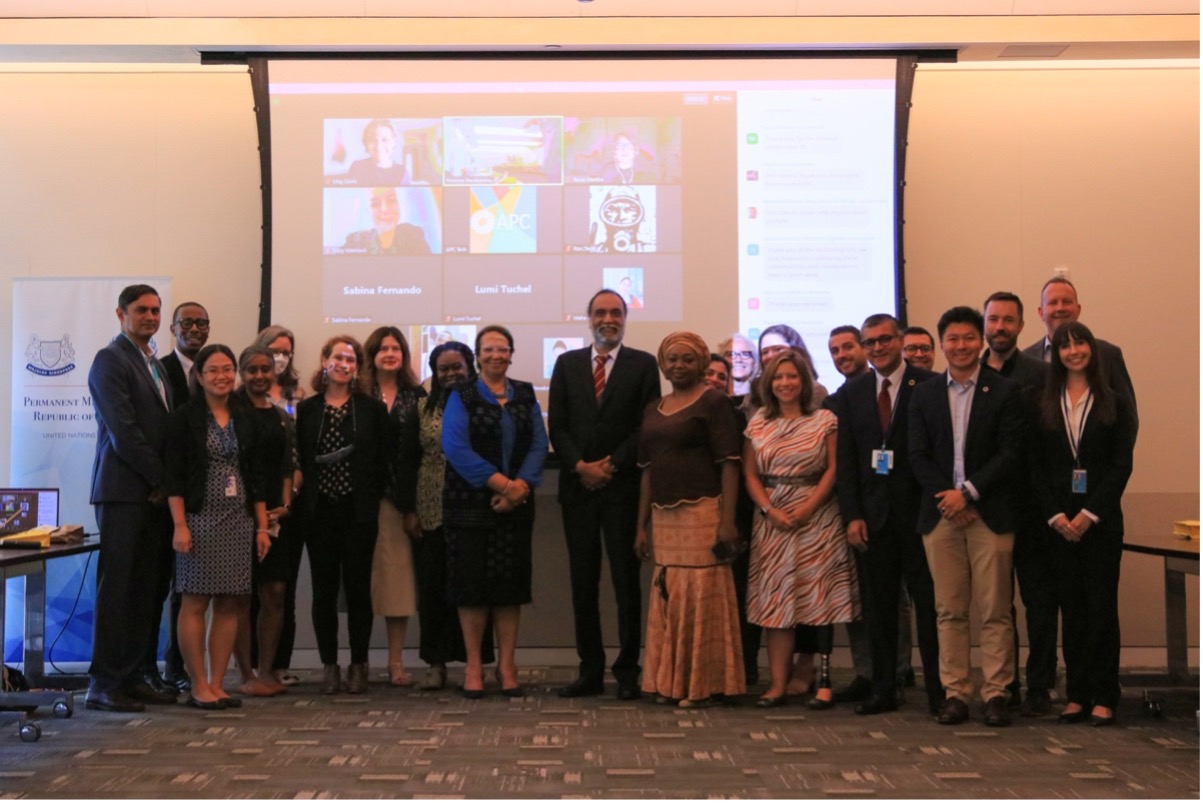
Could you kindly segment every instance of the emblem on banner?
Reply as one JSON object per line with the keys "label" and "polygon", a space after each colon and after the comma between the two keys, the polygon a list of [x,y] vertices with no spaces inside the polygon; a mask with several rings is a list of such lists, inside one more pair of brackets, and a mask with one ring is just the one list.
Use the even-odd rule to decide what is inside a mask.
{"label": "emblem on banner", "polygon": [[44,377],[62,376],[77,368],[74,362],[75,352],[68,335],[64,334],[60,340],[42,340],[35,334],[31,338],[25,352],[27,363],[26,370]]}

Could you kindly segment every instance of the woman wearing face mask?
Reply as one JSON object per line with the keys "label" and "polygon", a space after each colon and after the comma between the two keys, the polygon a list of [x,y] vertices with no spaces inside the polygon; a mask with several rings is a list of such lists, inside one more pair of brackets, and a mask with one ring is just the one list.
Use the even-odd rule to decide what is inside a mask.
{"label": "woman wearing face mask", "polygon": [[[261,561],[270,549],[260,434],[250,411],[231,396],[238,378],[232,352],[225,345],[211,344],[198,351],[194,364],[202,392],[172,414],[168,426],[165,468],[168,503],[174,524],[175,574],[177,590],[183,595],[178,626],[180,646],[191,681],[190,706],[205,709],[236,707],[242,702],[229,696],[221,685],[235,642],[239,621],[252,589],[252,553]],[[211,609],[212,621],[206,630],[206,615]]]}
{"label": "woman wearing face mask", "polygon": [[[274,382],[275,372],[272,353],[266,347],[250,346],[239,355],[239,375],[243,384],[234,394],[252,413],[259,427],[262,459],[265,467],[265,490],[269,531],[272,538],[272,548],[264,560],[254,565],[253,582],[258,605],[247,606],[247,615],[240,620],[236,652],[237,662],[242,675],[241,693],[257,696],[272,696],[286,690],[275,674],[273,664],[276,656],[284,617],[284,601],[293,560],[292,553],[300,550],[299,538],[281,542],[281,522],[290,515],[296,449],[295,425],[292,418],[273,403],[268,394]],[[253,653],[257,646],[257,667]]]}
{"label": "woman wearing face mask", "polygon": [[[431,387],[429,396],[420,403],[419,429],[418,433],[421,456],[417,490],[417,509],[421,527],[420,536],[412,543],[416,572],[420,634],[419,657],[429,666],[419,686],[425,690],[439,690],[445,686],[447,678],[446,663],[467,660],[458,610],[448,599],[447,544],[443,526],[443,496],[446,462],[442,446],[443,412],[450,394],[462,385],[476,381],[473,351],[465,344],[453,341],[435,346],[430,355]],[[491,629],[486,625],[482,646],[481,664],[492,664],[494,651]]]}
{"label": "woman wearing face mask", "polygon": [[338,660],[338,599],[340,584],[345,595],[351,663],[347,673],[346,691],[355,695],[367,692],[367,661],[372,622],[371,575],[380,506],[395,444],[385,404],[371,397],[362,374],[364,351],[355,338],[341,334],[328,340],[321,351],[321,366],[311,381],[317,394],[304,400],[298,407],[297,429],[300,463],[305,482],[297,506],[303,518],[312,582],[312,619],[324,672],[320,693],[335,694],[343,688]]}

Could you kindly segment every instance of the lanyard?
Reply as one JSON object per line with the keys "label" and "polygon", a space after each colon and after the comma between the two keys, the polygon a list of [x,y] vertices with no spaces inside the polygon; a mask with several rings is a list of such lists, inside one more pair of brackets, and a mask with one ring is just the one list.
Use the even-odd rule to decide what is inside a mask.
{"label": "lanyard", "polygon": [[1062,409],[1071,451],[1076,467],[1080,465],[1079,456],[1079,449],[1086,420],[1090,409],[1092,398],[1092,390],[1088,389],[1085,399],[1082,405],[1082,412],[1078,424],[1076,436],[1071,426],[1070,419],[1071,411],[1069,405],[1067,389],[1062,396]]}

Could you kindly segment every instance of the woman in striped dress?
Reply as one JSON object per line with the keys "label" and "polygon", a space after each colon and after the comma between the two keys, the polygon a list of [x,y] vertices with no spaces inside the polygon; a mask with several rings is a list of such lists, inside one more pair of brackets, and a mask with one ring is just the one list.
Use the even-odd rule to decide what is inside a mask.
{"label": "woman in striped dress", "polygon": [[757,703],[764,708],[785,703],[796,625],[816,626],[821,663],[818,689],[810,707],[822,709],[833,705],[829,677],[829,659],[832,642],[832,624],[852,621],[860,616],[861,608],[853,561],[834,496],[837,419],[829,410],[815,409],[813,381],[801,354],[794,348],[771,357],[760,378],[763,404],[748,423],[744,451],[744,474],[749,493],[759,512],[755,520],[751,550],[747,612],[749,621],[766,628],[771,685]]}

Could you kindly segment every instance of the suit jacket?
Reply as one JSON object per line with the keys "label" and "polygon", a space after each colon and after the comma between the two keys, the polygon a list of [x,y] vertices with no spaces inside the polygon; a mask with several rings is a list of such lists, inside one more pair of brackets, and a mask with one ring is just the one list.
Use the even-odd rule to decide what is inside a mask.
{"label": "suit jacket", "polygon": [[[972,503],[986,526],[996,533],[1014,533],[1016,524],[1014,490],[1014,477],[1021,465],[1024,427],[1018,385],[990,369],[982,368],[974,389],[964,445],[964,479],[973,485],[981,497]],[[952,422],[946,373],[915,388],[909,411],[909,449],[911,464],[922,489],[918,527],[920,533],[930,533],[941,519],[935,494],[953,488],[954,452]]]}
{"label": "suit jacket", "polygon": [[154,361],[166,388],[168,401],[165,403],[139,349],[125,335],[118,335],[111,343],[98,352],[89,371],[88,382],[98,427],[90,500],[93,504],[107,502],[146,502],[154,489],[162,488],[164,481],[163,446],[171,400],[170,386],[161,363]]}
{"label": "suit jacket", "polygon": [[[848,381],[830,399],[839,420],[837,443],[837,495],[844,524],[863,518],[871,532],[881,532],[890,524],[912,531],[918,518],[920,489],[911,467],[907,448],[909,423],[908,412],[914,392],[918,385],[938,375],[924,369],[907,365],[898,391],[893,422],[887,439],[882,432],[877,404],[876,373],[872,372]],[[894,467],[888,475],[878,475],[872,465],[871,452],[882,447],[883,442],[894,454]]]}
{"label": "suit jacket", "polygon": [[[1119,394],[1126,396],[1129,409],[1134,421],[1139,424],[1134,386],[1126,366],[1122,351],[1119,347],[1104,340],[1096,338],[1099,359],[1111,387]],[[1024,349],[1023,353],[1043,362],[1045,337]]]}
{"label": "suit jacket", "polygon": [[[390,461],[396,447],[395,433],[383,402],[363,394],[354,394],[347,403],[353,405],[355,425],[354,450],[350,457],[353,501],[356,523],[376,522],[390,470]],[[305,480],[299,504],[303,512],[311,514],[316,507],[319,495],[317,483],[319,465],[316,460],[325,402],[324,394],[319,393],[302,400],[297,406],[297,434],[300,467]]]}
{"label": "suit jacket", "polygon": [[[559,501],[563,504],[578,503],[598,494],[637,492],[640,473],[636,465],[636,450],[644,409],[651,401],[660,397],[658,362],[653,355],[624,345],[619,351],[600,399],[594,397],[593,370],[590,347],[565,352],[557,360],[553,370],[549,394],[549,436],[559,460]],[[610,455],[617,472],[607,486],[599,492],[591,492],[583,487],[573,469],[578,461],[594,461]]]}
{"label": "suit jacket", "polygon": [[[208,406],[202,395],[172,412],[168,420],[165,468],[165,489],[168,495],[183,497],[187,512],[199,512],[203,507],[209,476],[209,454],[207,443],[209,421]],[[255,502],[267,502],[267,478],[279,483],[280,465],[266,465],[267,452],[259,422],[253,410],[239,396],[232,396],[230,403],[231,418],[238,444],[238,457],[241,479],[245,490],[248,512],[253,514]]]}
{"label": "suit jacket", "polygon": [[172,398],[174,407],[179,408],[188,402],[191,396],[191,388],[188,376],[184,369],[177,353],[173,350],[160,361],[166,371],[172,390]]}
{"label": "suit jacket", "polygon": [[1087,471],[1087,494],[1072,493],[1072,475],[1075,465],[1062,417],[1058,416],[1058,426],[1052,431],[1040,425],[1031,447],[1035,455],[1033,481],[1041,519],[1046,522],[1060,512],[1071,518],[1084,508],[1099,517],[1099,521],[1090,529],[1123,535],[1123,519],[1121,498],[1133,468],[1133,452],[1136,435],[1135,419],[1127,400],[1120,394],[1116,394],[1116,420],[1110,424],[1102,423],[1096,410],[1092,407],[1086,419],[1079,447],[1079,466]]}

